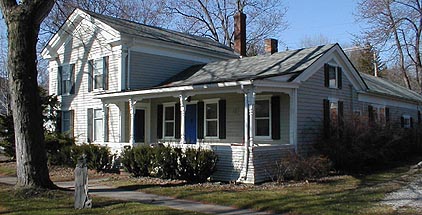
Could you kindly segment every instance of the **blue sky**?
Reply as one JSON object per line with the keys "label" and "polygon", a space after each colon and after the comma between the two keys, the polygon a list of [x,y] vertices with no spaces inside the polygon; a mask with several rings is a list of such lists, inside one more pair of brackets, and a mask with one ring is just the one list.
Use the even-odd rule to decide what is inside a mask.
{"label": "blue sky", "polygon": [[[353,14],[356,12],[357,0],[281,0],[288,10],[285,18],[289,25],[288,29],[276,36],[280,42],[280,46],[279,50],[281,51],[287,48],[292,49],[302,48],[301,46],[301,42],[305,37],[312,38],[317,37],[321,35],[329,39],[330,43],[339,43],[343,48],[352,45],[353,38],[353,34],[357,35],[362,30],[362,26],[357,23]],[[6,32],[3,20],[0,20],[0,34],[5,35]]]}
{"label": "blue sky", "polygon": [[328,38],[331,43],[339,43],[343,48],[352,45],[353,38],[353,34],[359,34],[363,27],[356,22],[353,13],[356,13],[357,0],[284,0],[284,4],[288,9],[286,16],[286,19],[289,25],[289,28],[281,33],[278,38],[281,42],[281,50],[285,49],[287,44],[289,49],[301,48],[301,41],[306,37],[312,38],[316,36],[321,35]]}

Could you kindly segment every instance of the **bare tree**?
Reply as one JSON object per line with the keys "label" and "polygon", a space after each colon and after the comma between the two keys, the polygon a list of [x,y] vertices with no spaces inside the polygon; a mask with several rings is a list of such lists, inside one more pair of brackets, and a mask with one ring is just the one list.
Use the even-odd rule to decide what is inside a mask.
{"label": "bare tree", "polygon": [[421,75],[422,69],[420,45],[422,26],[422,9],[420,0],[360,0],[358,17],[370,26],[364,33],[363,37],[381,51],[389,53],[389,62],[395,62],[392,66],[398,69],[407,87],[412,90],[411,79],[415,79],[420,90],[422,83]]}
{"label": "bare tree", "polygon": [[36,52],[36,47],[40,25],[51,9],[55,0],[35,0],[29,1],[25,0],[17,2],[14,0],[0,0],[0,6],[7,27],[8,39],[8,59],[7,66],[11,99],[11,106],[14,122],[16,149],[17,175],[17,187],[44,187],[49,188],[54,186],[49,177],[43,131],[43,124],[41,109],[40,98],[38,94]]}
{"label": "bare tree", "polygon": [[317,35],[311,36],[306,36],[301,39],[301,43],[300,43],[302,47],[310,47],[324,45],[331,43],[332,43],[330,39],[326,36],[321,34]]}
{"label": "bare tree", "polygon": [[276,35],[287,28],[287,24],[284,19],[286,9],[279,0],[182,0],[178,1],[166,1],[166,6],[170,13],[175,15],[176,24],[179,30],[190,33],[211,38],[221,43],[232,47],[233,43],[233,19],[234,15],[237,11],[241,11],[247,14],[247,48],[248,52],[255,52],[262,43],[265,38]]}

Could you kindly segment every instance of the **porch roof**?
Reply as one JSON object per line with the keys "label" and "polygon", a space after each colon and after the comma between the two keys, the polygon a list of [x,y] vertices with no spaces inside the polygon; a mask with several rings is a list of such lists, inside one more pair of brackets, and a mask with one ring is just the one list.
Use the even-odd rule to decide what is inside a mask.
{"label": "porch roof", "polygon": [[199,65],[195,65],[177,74],[159,85],[158,87],[168,87],[194,85],[200,84],[224,82],[230,81],[253,80],[262,79],[275,76],[288,75],[294,76],[291,78],[287,78],[286,81],[290,81],[306,69],[337,44],[332,44],[321,46],[280,52],[269,55],[263,55],[250,57],[246,57],[239,59],[233,59],[215,62]]}

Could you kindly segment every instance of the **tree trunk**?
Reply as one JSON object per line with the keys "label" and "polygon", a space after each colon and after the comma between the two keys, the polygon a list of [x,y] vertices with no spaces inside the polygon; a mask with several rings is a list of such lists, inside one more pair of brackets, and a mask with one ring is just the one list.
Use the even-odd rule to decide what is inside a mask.
{"label": "tree trunk", "polygon": [[8,29],[8,59],[9,87],[11,95],[11,107],[14,120],[15,139],[16,147],[17,177],[17,187],[35,187],[52,188],[54,185],[49,177],[49,172],[47,166],[47,158],[45,149],[43,125],[39,93],[38,92],[36,60],[36,46],[40,23],[39,17],[36,16],[24,7],[17,6],[11,9],[3,11]]}

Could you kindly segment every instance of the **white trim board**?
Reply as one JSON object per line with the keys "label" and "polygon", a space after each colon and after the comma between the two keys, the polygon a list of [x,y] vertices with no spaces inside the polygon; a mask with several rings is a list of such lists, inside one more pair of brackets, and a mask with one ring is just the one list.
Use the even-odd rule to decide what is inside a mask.
{"label": "white trim board", "polygon": [[414,103],[409,103],[392,99],[393,98],[384,98],[366,93],[358,93],[358,101],[361,102],[365,102],[373,104],[377,104],[380,105],[397,107],[411,109],[418,110],[418,105]]}

